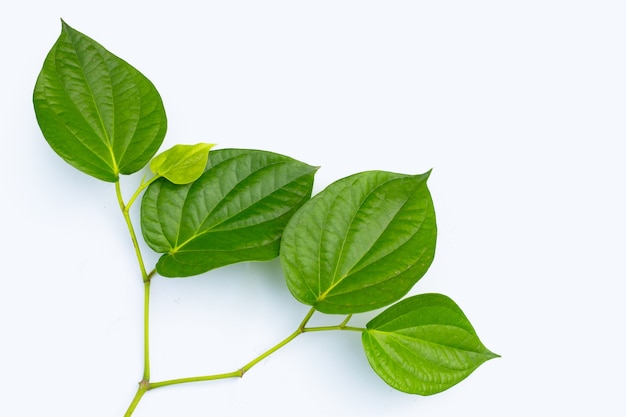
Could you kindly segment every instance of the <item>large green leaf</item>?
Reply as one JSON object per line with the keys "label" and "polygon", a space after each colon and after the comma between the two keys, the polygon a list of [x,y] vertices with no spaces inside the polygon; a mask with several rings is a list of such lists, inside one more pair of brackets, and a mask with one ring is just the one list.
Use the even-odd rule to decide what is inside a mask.
{"label": "large green leaf", "polygon": [[33,100],[38,122],[44,136],[54,151],[75,168],[102,180],[116,182],[121,174],[130,174],[144,167],[160,147],[166,132],[166,116],[160,96],[152,83],[137,70],[90,38],[63,22],[61,34],[47,56],[35,86]]}
{"label": "large green leaf", "polygon": [[305,204],[291,220],[285,230],[281,246],[281,261],[288,287],[296,299],[323,312],[348,314],[372,310],[388,305],[404,296],[429,268],[434,256],[436,237],[435,215],[431,197],[426,185],[429,173],[415,176],[379,171],[370,171],[353,175],[335,182]]}
{"label": "large green leaf", "polygon": [[490,351],[483,345],[469,321],[459,307],[449,298],[440,294],[424,294],[408,298],[392,306],[369,322],[362,336],[362,342],[368,361],[376,373],[389,385],[401,391],[414,394],[429,395],[443,391],[460,382],[486,361],[499,356]]}
{"label": "large green leaf", "polygon": [[207,170],[195,182],[184,185],[176,185],[162,178],[151,184],[145,192],[142,202],[141,217],[142,231],[147,244],[157,252],[165,254],[158,261],[157,270],[161,275],[169,277],[180,277],[196,275],[218,267],[238,262],[268,260],[278,256],[279,243],[284,227],[289,219],[300,206],[310,198],[316,168],[282,155],[258,150],[225,149],[210,152]]}

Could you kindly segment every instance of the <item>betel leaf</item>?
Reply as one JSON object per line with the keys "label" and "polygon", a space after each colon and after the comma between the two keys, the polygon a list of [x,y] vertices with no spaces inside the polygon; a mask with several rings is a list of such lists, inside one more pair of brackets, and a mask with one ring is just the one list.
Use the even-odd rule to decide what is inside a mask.
{"label": "betel leaf", "polygon": [[387,384],[401,391],[414,394],[429,395],[441,392],[462,381],[484,362],[498,356],[490,351],[483,345],[469,321],[456,303],[446,296],[439,294],[424,294],[408,298],[392,306],[370,321],[362,335],[362,342],[367,359],[374,370]]}
{"label": "betel leaf", "polygon": [[36,116],[43,135],[55,152],[71,165],[85,173],[105,181],[116,182],[121,174],[131,174],[143,168],[155,154],[163,141],[166,131],[166,116],[161,98],[153,84],[137,70],[87,36],[75,30],[63,22],[60,36],[48,54],[37,80],[33,97]]}
{"label": "betel leaf", "polygon": [[208,161],[209,150],[215,145],[212,144],[200,143],[195,145],[176,145],[158,155],[150,161],[150,169],[155,174],[163,177],[175,184],[186,184],[194,181],[201,176],[204,171]]}
{"label": "betel leaf", "polygon": [[372,310],[388,305],[404,296],[429,268],[434,256],[437,232],[433,203],[426,184],[429,173],[414,176],[381,171],[369,171],[352,175],[334,183],[307,202],[290,221],[285,230],[281,245],[281,262],[288,287],[296,299],[322,312],[349,314]]}
{"label": "betel leaf", "polygon": [[143,236],[150,247],[162,255],[157,264],[158,273],[167,277],[182,277],[196,275],[226,265],[244,261],[260,261],[272,259],[278,256],[279,243],[285,224],[301,205],[310,198],[314,175],[317,168],[282,155],[258,150],[223,149],[210,152],[206,171],[195,182],[184,185],[176,185],[162,178],[151,184],[146,191],[142,200],[141,219]]}

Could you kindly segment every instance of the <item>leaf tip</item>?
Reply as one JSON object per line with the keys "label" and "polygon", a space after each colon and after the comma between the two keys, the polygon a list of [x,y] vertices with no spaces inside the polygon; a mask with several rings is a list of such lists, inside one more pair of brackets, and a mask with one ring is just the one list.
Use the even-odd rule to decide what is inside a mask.
{"label": "leaf tip", "polygon": [[422,182],[426,182],[429,178],[431,174],[433,169],[432,168],[427,171],[423,173],[419,174],[415,174],[411,176],[413,177],[420,180]]}
{"label": "leaf tip", "polygon": [[496,353],[489,351],[489,359],[494,359],[501,358],[502,356]]}
{"label": "leaf tip", "polygon": [[61,23],[61,31],[62,33],[71,34],[77,32],[74,28],[67,23],[63,18],[60,19]]}

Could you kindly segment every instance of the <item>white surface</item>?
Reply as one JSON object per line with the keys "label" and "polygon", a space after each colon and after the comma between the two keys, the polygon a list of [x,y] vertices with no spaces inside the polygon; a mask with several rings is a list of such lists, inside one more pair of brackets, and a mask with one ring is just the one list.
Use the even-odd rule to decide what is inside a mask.
{"label": "white surface", "polygon": [[[449,295],[462,306],[486,345],[503,357],[486,363],[462,383],[440,395],[425,398],[402,394],[385,386],[366,364],[356,333],[305,334],[240,379],[185,385],[148,392],[137,409],[135,417],[220,415],[377,416],[485,416],[626,415],[623,352],[626,213],[624,151],[626,103],[626,6],[621,1],[470,1],[429,2],[315,1],[160,2],[102,1],[25,1],[2,4],[0,87],[0,167],[3,181],[0,312],[0,416],[122,416],[141,376],[141,282],[112,186],[86,176],[66,165],[51,151],[37,128],[31,101],[32,88],[45,56],[60,32],[60,17],[138,68],[156,84],[166,105],[170,125],[164,148],[177,143],[216,142],[222,147],[249,147],[279,152],[322,167],[316,178],[316,191],[345,175],[373,168],[416,174],[434,168],[429,182],[438,214],[439,238],[435,263],[412,293],[436,291]],[[238,265],[186,280],[154,279],[152,305],[153,380],[234,370],[293,331],[307,310],[288,295],[277,262],[255,265]],[[146,251],[149,265],[157,259]]]}

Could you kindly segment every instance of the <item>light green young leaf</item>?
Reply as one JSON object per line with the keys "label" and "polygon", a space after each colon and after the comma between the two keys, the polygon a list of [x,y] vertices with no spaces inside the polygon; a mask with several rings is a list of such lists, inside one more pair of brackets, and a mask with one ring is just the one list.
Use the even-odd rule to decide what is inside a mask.
{"label": "light green young leaf", "polygon": [[150,185],[142,198],[141,219],[143,236],[150,247],[162,255],[157,264],[157,270],[163,277],[182,277],[196,275],[224,265],[245,261],[260,261],[272,259],[278,256],[279,243],[285,224],[301,205],[310,198],[316,168],[288,157],[264,151],[233,149],[210,151],[207,169],[195,182],[179,186],[161,178]]}
{"label": "light green young leaf", "polygon": [[349,314],[372,310],[388,305],[404,296],[425,273],[433,260],[436,241],[436,221],[431,197],[426,184],[429,173],[415,176],[379,171],[370,171],[353,175],[335,182],[310,200],[291,219],[285,230],[281,245],[281,262],[288,287],[296,299],[324,313]]}
{"label": "light green young leaf", "polygon": [[37,120],[44,136],[53,150],[67,162],[81,171],[104,181],[116,182],[121,174],[130,174],[143,168],[156,153],[165,136],[167,123],[164,109],[160,96],[152,83],[137,70],[87,36],[75,30],[63,21],[61,34],[47,56],[36,83],[33,98]]}
{"label": "light green young leaf", "polygon": [[443,391],[462,381],[484,362],[498,356],[490,351],[483,345],[469,321],[459,307],[449,297],[439,294],[424,294],[408,298],[392,306],[369,322],[366,329],[362,334],[362,342],[367,359],[374,370],[387,384],[401,391],[414,394],[429,395]]}
{"label": "light green young leaf", "polygon": [[156,175],[164,177],[174,184],[186,184],[194,181],[200,177],[204,171],[207,164],[209,152],[214,144],[201,143],[194,145],[176,145],[154,157],[150,163],[150,170]]}

